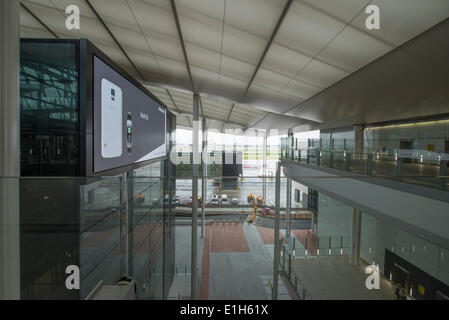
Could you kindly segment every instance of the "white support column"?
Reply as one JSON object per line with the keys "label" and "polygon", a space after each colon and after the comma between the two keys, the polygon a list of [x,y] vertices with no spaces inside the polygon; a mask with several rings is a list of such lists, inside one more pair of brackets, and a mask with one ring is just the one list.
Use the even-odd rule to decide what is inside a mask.
{"label": "white support column", "polygon": [[207,135],[206,120],[207,119],[203,118],[202,123],[202,216],[201,223],[202,221],[201,228],[201,237],[204,238],[205,226],[205,217],[207,194],[207,167],[208,163],[207,142]]}
{"label": "white support column", "polygon": [[[286,206],[286,216],[285,214],[286,220],[286,236],[290,238],[291,230],[291,200],[292,184],[292,180],[289,178],[287,178],[287,185]],[[287,153],[290,155],[293,154],[292,148],[293,146],[293,129],[289,129],[288,132],[288,150],[291,150]]]}
{"label": "white support column", "polygon": [[19,75],[20,53],[20,32],[19,28],[20,20],[20,5],[19,1],[2,0],[0,4],[0,132],[0,299],[20,299],[20,248],[19,185],[20,167],[19,144]]}
{"label": "white support column", "polygon": [[191,243],[191,299],[194,300],[197,298],[197,238],[198,224],[197,220],[198,210],[198,180],[199,176],[198,171],[198,164],[200,163],[199,154],[199,95],[194,93],[193,102],[193,135],[192,139],[193,153],[192,176],[192,220]]}
{"label": "white support column", "polygon": [[263,196],[263,204],[265,207],[266,203],[266,186],[267,166],[267,144],[268,130],[266,130],[264,134],[263,147]]}
{"label": "white support column", "polygon": [[287,187],[286,206],[286,236],[289,237],[290,237],[291,233],[291,204],[292,184],[292,179],[288,178],[287,179]]}
{"label": "white support column", "polygon": [[361,230],[361,211],[357,209],[354,208],[353,211],[352,232],[352,238],[351,243],[352,241],[351,250],[351,264],[355,266],[359,266],[360,252]]}
{"label": "white support column", "polygon": [[275,217],[274,240],[274,255],[273,278],[272,300],[278,300],[278,280],[279,274],[280,250],[280,243],[279,239],[280,231],[280,176],[281,166],[279,161],[277,164],[276,176],[275,199]]}

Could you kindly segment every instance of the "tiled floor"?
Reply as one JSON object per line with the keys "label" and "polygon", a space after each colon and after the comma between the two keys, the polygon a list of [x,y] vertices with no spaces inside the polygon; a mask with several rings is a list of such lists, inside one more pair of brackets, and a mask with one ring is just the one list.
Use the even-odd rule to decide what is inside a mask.
{"label": "tiled floor", "polygon": [[380,289],[368,290],[364,284],[369,274],[365,274],[363,267],[355,267],[350,265],[347,257],[336,257],[334,258],[320,258],[294,259],[291,264],[294,272],[303,284],[307,291],[308,296],[312,299],[352,300],[389,300],[394,299],[394,289],[390,283],[381,277],[380,285]]}
{"label": "tiled floor", "polygon": [[[217,235],[226,235],[220,241],[220,252],[213,250],[210,254],[209,291],[208,299],[251,299],[260,300],[271,299],[273,280],[273,261],[272,244],[265,244],[261,234],[255,226],[251,224],[247,225],[225,226],[219,224],[212,226],[210,230],[217,232]],[[279,281],[278,298],[284,300],[290,300],[291,298],[287,289],[280,276]],[[265,236],[265,240],[269,239],[269,233],[275,231],[272,229],[267,229],[262,231]],[[235,239],[238,239],[238,247]],[[246,246],[247,250],[241,250]],[[271,243],[274,237],[271,236]]]}

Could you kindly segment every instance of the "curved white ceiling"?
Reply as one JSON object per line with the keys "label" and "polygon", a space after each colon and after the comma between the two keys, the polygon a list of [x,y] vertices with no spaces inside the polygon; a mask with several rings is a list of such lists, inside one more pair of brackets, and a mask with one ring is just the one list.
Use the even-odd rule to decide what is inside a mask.
{"label": "curved white ceiling", "polygon": [[[307,115],[292,111],[298,105],[371,62],[449,17],[449,0],[297,0],[292,2],[272,42],[269,42],[288,0],[175,0],[175,5],[195,91],[202,96],[204,116],[210,119],[244,127],[290,126],[316,125],[326,120],[308,109]],[[191,95],[193,91],[172,7],[169,0],[88,0],[123,49],[122,51],[85,0],[22,0],[21,31],[23,37],[54,37],[47,28],[61,38],[88,38],[132,75],[147,85],[171,110],[180,114],[179,121],[189,126],[186,114],[192,114]],[[369,3],[379,6],[381,14],[381,30],[367,30],[365,26],[365,8]],[[81,30],[68,31],[65,27],[65,8],[69,5],[78,5],[81,12]],[[171,99],[166,90],[157,88],[169,89]],[[266,48],[266,56],[261,59]]]}

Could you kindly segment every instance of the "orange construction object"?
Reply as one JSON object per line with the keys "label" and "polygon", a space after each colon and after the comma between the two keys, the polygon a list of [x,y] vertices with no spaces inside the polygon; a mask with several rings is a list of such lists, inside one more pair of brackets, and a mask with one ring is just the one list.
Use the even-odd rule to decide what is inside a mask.
{"label": "orange construction object", "polygon": [[250,220],[251,222],[252,223],[253,223],[256,217],[256,214],[253,214]]}

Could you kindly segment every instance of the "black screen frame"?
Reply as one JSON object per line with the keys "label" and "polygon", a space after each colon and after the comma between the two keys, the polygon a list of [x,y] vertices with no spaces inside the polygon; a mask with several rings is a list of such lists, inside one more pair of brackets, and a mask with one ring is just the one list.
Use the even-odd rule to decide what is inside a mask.
{"label": "black screen frame", "polygon": [[[137,80],[117,64],[87,39],[80,39],[79,69],[79,98],[80,108],[79,112],[80,140],[80,175],[88,177],[113,176],[149,165],[167,158],[168,150],[165,156],[126,165],[99,172],[94,172],[94,145],[93,141],[95,132],[94,131],[94,56],[100,59],[118,73],[149,97],[159,104],[166,112],[166,132],[168,129],[168,119],[174,117],[165,104],[161,101],[148,90]],[[169,141],[166,141],[166,145],[169,146]]]}

